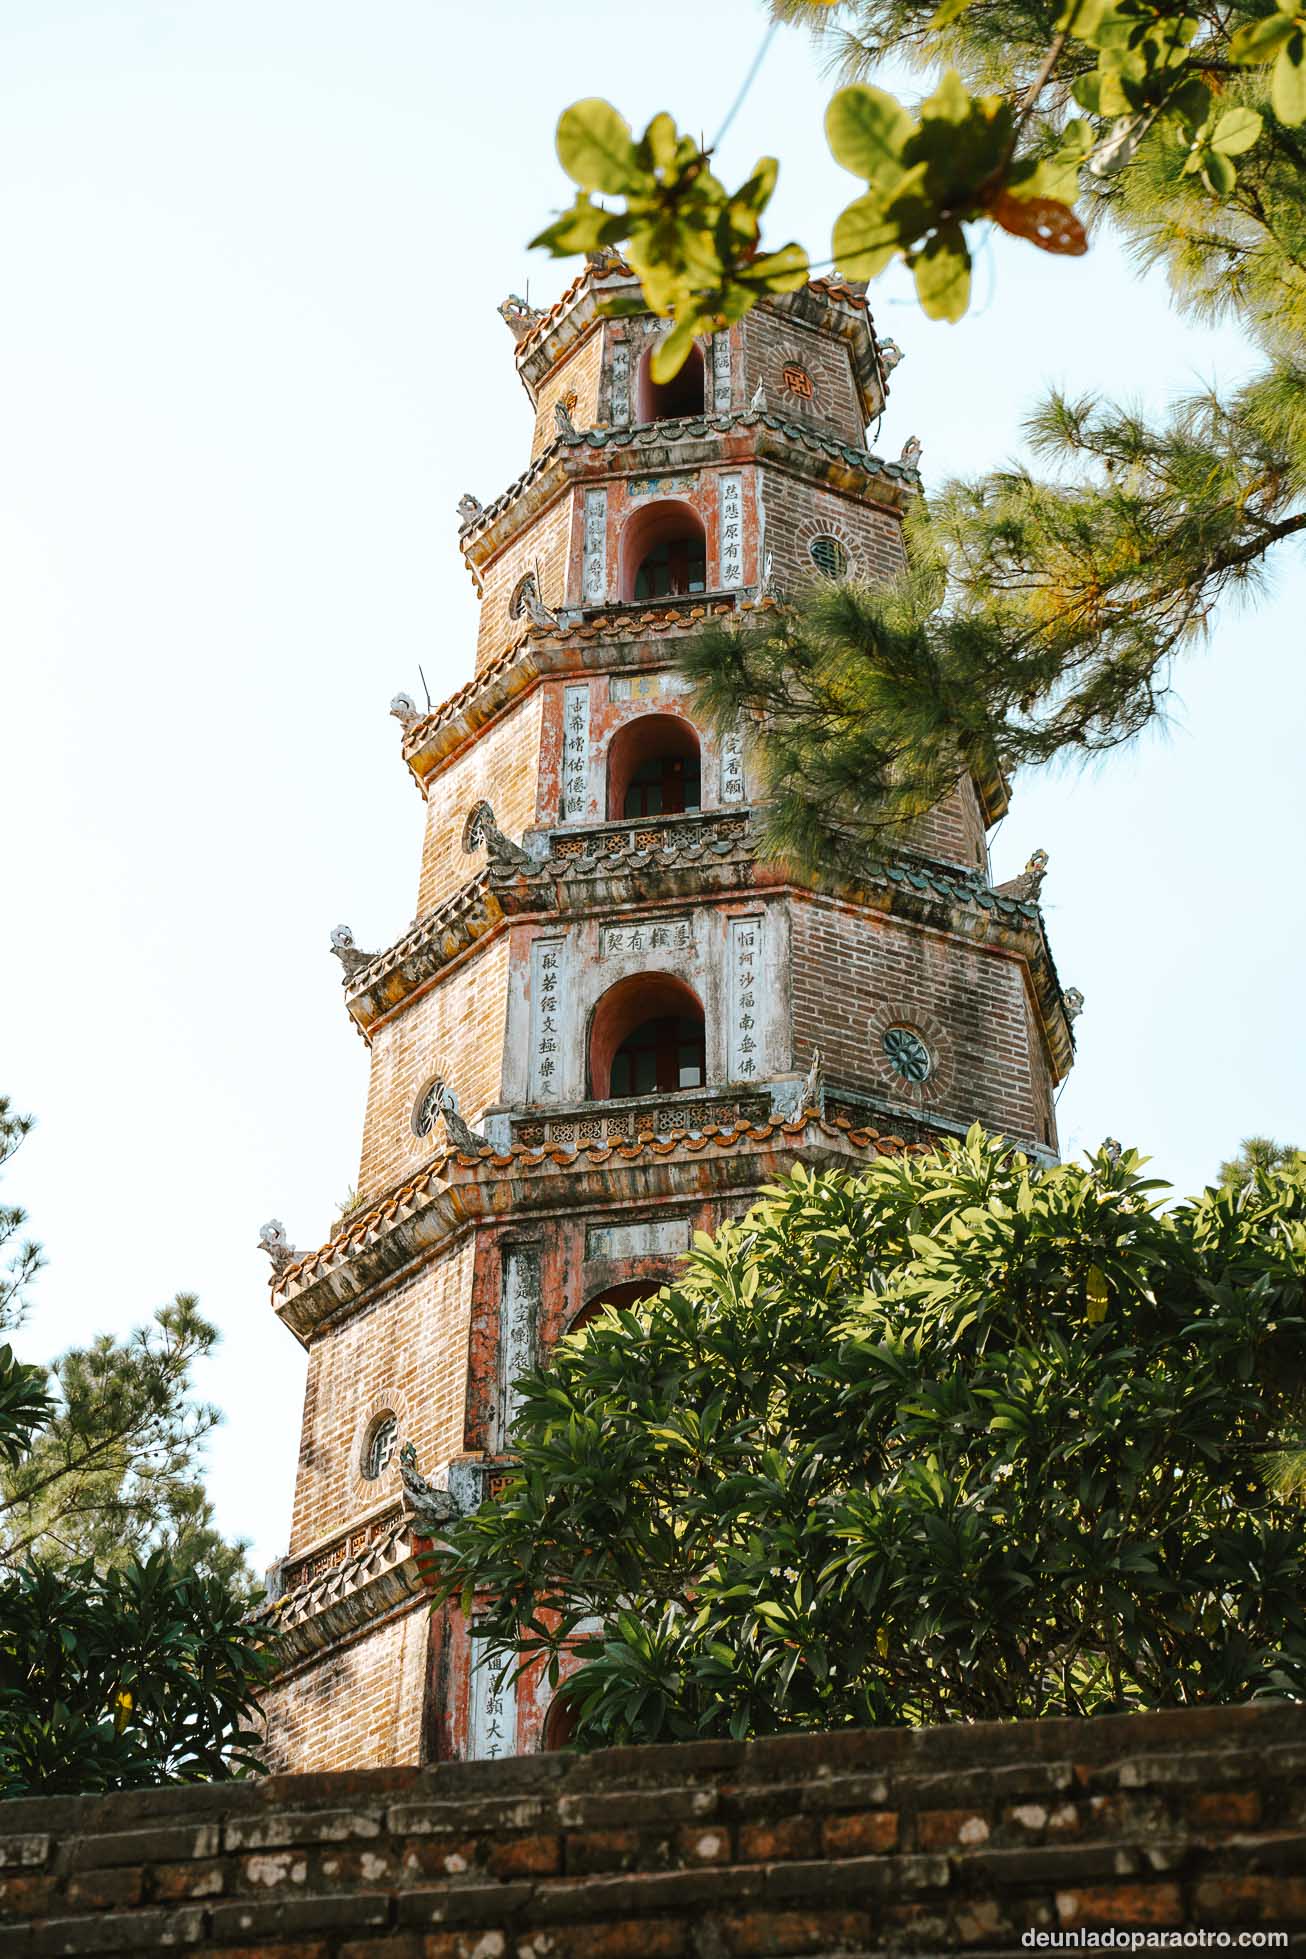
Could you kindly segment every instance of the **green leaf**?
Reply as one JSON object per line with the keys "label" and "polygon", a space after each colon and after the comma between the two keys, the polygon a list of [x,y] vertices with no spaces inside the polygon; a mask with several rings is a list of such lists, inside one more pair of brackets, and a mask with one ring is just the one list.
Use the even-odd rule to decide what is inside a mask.
{"label": "green leaf", "polygon": [[1227,198],[1237,185],[1237,171],[1235,165],[1219,150],[1210,148],[1201,157],[1201,174],[1209,189],[1219,198]]}
{"label": "green leaf", "polygon": [[790,243],[771,253],[761,255],[749,261],[738,277],[745,283],[769,292],[784,292],[797,290],[806,284],[810,274],[810,263],[806,252],[797,243]]}
{"label": "green leaf", "polygon": [[873,183],[891,186],[903,172],[902,151],[918,126],[912,116],[889,93],[866,84],[858,84],[836,91],[827,108],[825,122],[827,141],[836,161],[855,175]]}
{"label": "green leaf", "polygon": [[557,126],[556,151],[563,168],[583,189],[617,194],[637,187],[646,181],[645,174],[639,170],[630,126],[614,107],[602,98],[585,98],[563,111]]}
{"label": "green leaf", "polygon": [[1251,148],[1260,137],[1263,127],[1263,119],[1256,111],[1245,107],[1236,107],[1223,114],[1215,124],[1210,140],[1212,148],[1227,156],[1240,154]]}
{"label": "green leaf", "polygon": [[625,218],[605,211],[591,202],[588,192],[580,191],[572,207],[530,241],[530,249],[547,249],[553,256],[564,257],[595,250],[602,244],[618,242],[625,230]]}
{"label": "green leaf", "polygon": [[1298,28],[1284,47],[1271,72],[1271,101],[1277,116],[1287,126],[1297,126],[1306,121],[1306,35]]}
{"label": "green leaf", "polygon": [[913,258],[912,263],[918,297],[927,317],[955,322],[963,317],[969,304],[971,277],[970,256],[960,224],[950,223],[939,228]]}
{"label": "green leaf", "polygon": [[694,344],[700,325],[698,314],[692,313],[678,321],[669,334],[659,341],[651,358],[649,371],[654,382],[660,384],[669,380],[680,371]]}
{"label": "green leaf", "polygon": [[889,219],[879,193],[867,193],[846,207],[835,221],[832,237],[832,250],[836,268],[845,278],[872,279],[891,261],[902,242],[898,225]]}
{"label": "green leaf", "polygon": [[1227,57],[1234,63],[1244,65],[1265,63],[1273,59],[1291,38],[1294,32],[1294,20],[1285,12],[1277,11],[1260,20],[1249,23],[1237,29],[1230,38]]}
{"label": "green leaf", "polygon": [[1085,1318],[1090,1325],[1100,1324],[1105,1320],[1109,1301],[1109,1290],[1106,1278],[1099,1266],[1093,1264],[1088,1270],[1085,1287],[1087,1304]]}

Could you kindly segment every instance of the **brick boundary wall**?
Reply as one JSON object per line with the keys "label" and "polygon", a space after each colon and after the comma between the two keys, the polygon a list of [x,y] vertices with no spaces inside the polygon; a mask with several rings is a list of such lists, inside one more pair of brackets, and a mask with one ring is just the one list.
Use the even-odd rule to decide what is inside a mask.
{"label": "brick boundary wall", "polygon": [[1287,1951],[1306,1954],[1306,1706],[1267,1704],[1142,1716],[825,1734],[463,1764],[270,1778],[264,1781],[0,1804],[0,1951],[7,1957],[183,1949],[241,1959],[730,1959],[740,1954],[1028,1953],[1025,1932],[1198,1931],[1243,1950],[1270,1928],[1288,1930]]}

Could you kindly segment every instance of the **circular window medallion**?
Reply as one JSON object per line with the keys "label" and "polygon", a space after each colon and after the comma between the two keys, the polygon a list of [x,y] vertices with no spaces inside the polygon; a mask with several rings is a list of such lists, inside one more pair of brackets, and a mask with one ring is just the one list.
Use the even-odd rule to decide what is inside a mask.
{"label": "circular window medallion", "polygon": [[428,1136],[433,1132],[444,1105],[445,1085],[442,1079],[436,1078],[422,1091],[415,1108],[412,1123],[415,1134],[420,1137]]}
{"label": "circular window medallion", "polygon": [[394,1457],[397,1442],[398,1422],[394,1414],[386,1411],[371,1425],[364,1448],[361,1472],[366,1480],[373,1481],[379,1479]]}
{"label": "circular window medallion", "polygon": [[509,601],[509,615],[515,619],[520,618],[525,610],[529,599],[538,597],[535,577],[533,573],[527,573],[518,582]]}
{"label": "circular window medallion", "polygon": [[906,1027],[892,1026],[882,1034],[882,1048],[890,1064],[898,1075],[907,1081],[916,1084],[925,1082],[932,1072],[932,1060],[929,1050],[919,1036]]}
{"label": "circular window medallion", "polygon": [[822,535],[813,539],[809,547],[810,556],[819,571],[826,577],[841,578],[848,570],[848,553],[839,539],[829,535]]}

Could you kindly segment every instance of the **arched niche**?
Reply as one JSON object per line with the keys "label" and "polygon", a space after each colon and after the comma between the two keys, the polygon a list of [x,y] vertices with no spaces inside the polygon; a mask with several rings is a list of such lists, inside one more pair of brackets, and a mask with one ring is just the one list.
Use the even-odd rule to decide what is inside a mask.
{"label": "arched niche", "polygon": [[626,523],[621,542],[621,590],[623,601],[649,600],[700,593],[706,590],[707,541],[704,525],[692,506],[675,499],[660,499],[637,510]]}
{"label": "arched niche", "polygon": [[607,763],[607,815],[609,821],[682,813],[701,808],[701,753],[697,734],[691,724],[679,716],[657,713],[635,717],[617,730],[609,745]]}
{"label": "arched niche", "polygon": [[702,1003],[691,987],[672,974],[649,972],[629,976],[613,985],[600,999],[591,1018],[588,1052],[589,1094],[595,1100],[622,1099],[643,1094],[672,1093],[705,1085],[705,1029]]}
{"label": "arched niche", "polygon": [[655,346],[646,351],[637,368],[635,400],[637,422],[644,423],[702,415],[705,411],[706,370],[701,348],[695,343],[676,375],[661,384],[653,379],[651,367]]}

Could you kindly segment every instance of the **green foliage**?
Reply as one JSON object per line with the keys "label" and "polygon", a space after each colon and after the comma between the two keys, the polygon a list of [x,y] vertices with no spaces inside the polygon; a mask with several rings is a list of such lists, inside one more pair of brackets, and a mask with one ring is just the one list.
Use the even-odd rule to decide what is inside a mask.
{"label": "green foliage", "polygon": [[972,483],[951,483],[907,514],[909,572],[895,585],[834,587],[817,578],[760,627],[712,630],[681,656],[704,708],[724,726],[745,715],[755,728],[774,845],[809,870],[853,870],[986,757],[1009,772],[1064,756],[1098,754],[1131,739],[1166,709],[1174,655],[1206,630],[1218,601],[1229,591],[1254,591],[1277,545],[1306,527],[1299,505],[1306,482],[1306,368],[1283,365],[1221,400],[1211,393],[1177,404],[1160,430],[1129,411],[1054,396],[1028,420],[1026,434],[1052,478],[1013,465]]}
{"label": "green foliage", "polygon": [[1306,1398],[1306,1162],[1262,1173],[1248,1194],[1215,1189],[1168,1210],[1135,1153],[1036,1173],[1024,1158],[975,1130],[934,1154],[880,1161],[863,1177],[799,1171],[713,1240],[700,1235],[678,1281],[635,1309],[609,1309],[519,1383],[518,1470],[506,1493],[451,1529],[439,1585],[443,1598],[489,1595],[488,1654],[512,1666],[543,1657],[555,1676],[573,1643],[582,1664],[563,1690],[579,1709],[582,1743],[1157,1707],[1306,1693],[1306,1515],[1267,1488],[1262,1465],[1302,1431]]}
{"label": "green foliage", "polygon": [[[707,155],[664,114],[656,115],[638,143],[624,120],[608,102],[590,97],[565,110],[558,125],[557,151],[564,169],[580,187],[573,207],[531,242],[561,256],[623,245],[628,262],[639,274],[647,303],[659,316],[674,318],[676,326],[655,351],[654,378],[662,382],[679,370],[698,332],[716,330],[743,316],[761,296],[800,288],[810,275],[807,256],[794,244],[766,254],[760,251],[761,216],[774,191],[779,168],[773,158],[761,158],[749,179],[732,195],[710,170]],[[624,210],[612,214],[593,202],[594,192],[625,197]]]}
{"label": "green foliage", "polygon": [[[1255,199],[1236,198],[1241,169],[1232,161],[1260,145],[1268,109],[1282,130],[1306,124],[1306,18],[1295,0],[1283,0],[1266,16],[1253,4],[1195,13],[1177,0],[1068,0],[1058,18],[1031,0],[876,0],[861,4],[777,5],[777,15],[811,19],[839,48],[845,70],[864,74],[890,53],[912,55],[925,66],[953,62],[915,115],[884,89],[853,79],[828,104],[826,134],[832,154],[867,187],[833,222],[832,260],[843,277],[871,279],[900,254],[912,268],[922,308],[930,318],[958,321],[969,305],[971,253],[966,226],[988,220],[1050,252],[1083,254],[1087,241],[1083,222],[1072,210],[1083,170],[1100,180],[1130,168],[1143,147],[1166,155],[1169,177],[1194,176],[1209,202],[1242,217]],[[711,154],[660,113],[638,143],[613,105],[593,97],[568,107],[557,126],[558,159],[580,189],[574,206],[533,241],[559,257],[622,245],[654,312],[677,319],[677,331],[659,348],[659,380],[677,370],[697,332],[722,327],[771,291],[789,290],[807,277],[807,254],[797,245],[759,257],[759,217],[773,190],[777,165],[767,158],[733,199],[710,171]],[[1258,104],[1227,104],[1229,76],[1247,69]],[[592,202],[596,192],[625,201],[612,212]]]}
{"label": "green foliage", "polygon": [[105,1572],[88,1563],[61,1568],[44,1561],[23,1564],[0,1579],[0,1799],[133,1788],[168,1781],[208,1781],[257,1768],[256,1694],[269,1665],[242,1619],[243,1601],[220,1579],[181,1570],[163,1551]]}
{"label": "green foliage", "polygon": [[1219,1183],[1239,1191],[1250,1185],[1257,1186],[1262,1176],[1300,1164],[1306,1154],[1292,1145],[1281,1145],[1266,1137],[1250,1137],[1243,1140],[1237,1156],[1220,1164]]}
{"label": "green foliage", "polygon": [[[258,1767],[250,1721],[269,1665],[244,1621],[252,1590],[243,1546],[228,1544],[217,1534],[198,1473],[198,1450],[217,1413],[191,1401],[190,1369],[217,1336],[184,1294],[122,1344],[106,1336],[44,1368],[20,1363],[8,1345],[0,1346],[0,1797],[129,1788],[171,1780],[209,1780]],[[12,1255],[0,1297],[0,1326],[19,1322],[41,1254],[29,1243]],[[0,1101],[0,1165],[12,1154],[31,1125]],[[0,1214],[0,1244],[20,1230],[24,1214],[13,1208]]]}

